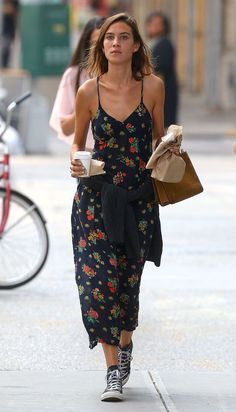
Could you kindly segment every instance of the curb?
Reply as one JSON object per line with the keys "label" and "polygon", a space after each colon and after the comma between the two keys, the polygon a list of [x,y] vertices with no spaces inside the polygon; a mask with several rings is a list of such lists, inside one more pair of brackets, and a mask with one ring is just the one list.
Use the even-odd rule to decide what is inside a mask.
{"label": "curb", "polygon": [[165,408],[166,412],[179,412],[175,406],[169,395],[167,390],[159,374],[155,372],[152,372],[148,371],[148,373],[153,384],[156,390],[159,395],[162,402]]}

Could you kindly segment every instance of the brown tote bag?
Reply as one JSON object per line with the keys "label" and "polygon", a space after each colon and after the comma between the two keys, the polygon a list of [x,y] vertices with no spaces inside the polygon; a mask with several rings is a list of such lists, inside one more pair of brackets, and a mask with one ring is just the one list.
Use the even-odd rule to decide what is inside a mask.
{"label": "brown tote bag", "polygon": [[154,190],[158,203],[163,206],[176,203],[196,195],[202,192],[203,188],[190,159],[187,152],[182,152],[180,155],[186,163],[185,173],[181,181],[176,183],[172,183],[162,182],[156,179],[153,179]]}

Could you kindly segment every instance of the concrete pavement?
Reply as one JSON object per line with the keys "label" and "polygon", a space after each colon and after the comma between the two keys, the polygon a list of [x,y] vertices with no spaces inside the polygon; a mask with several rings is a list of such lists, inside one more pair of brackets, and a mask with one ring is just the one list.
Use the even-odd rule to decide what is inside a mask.
{"label": "concrete pavement", "polygon": [[69,221],[71,204],[76,182],[70,179],[66,155],[58,157],[18,157],[13,159],[12,168],[15,186],[34,199],[42,209],[47,219],[51,242],[51,248],[48,262],[41,274],[31,283],[19,289],[0,293],[0,411],[35,412],[46,410],[53,412],[68,411],[98,411],[102,408],[136,410],[180,412],[236,411],[236,357],[235,348],[236,344],[235,321],[236,308],[235,251],[235,235],[236,231],[235,210],[236,187],[235,182],[236,166],[235,157],[227,155],[210,156],[193,154],[192,158],[204,186],[204,193],[195,198],[174,206],[160,209],[164,241],[164,251],[161,269],[157,269],[147,262],[142,280],[140,322],[134,338],[135,345],[132,378],[125,389],[126,405],[105,405],[98,399],[104,387],[105,369],[100,347],[89,351],[86,334],[81,321],[77,294],[74,281]]}
{"label": "concrete pavement", "polygon": [[159,374],[155,371],[151,373],[157,390],[167,411],[172,412],[234,412],[236,409],[236,392],[235,387],[236,377],[236,373],[229,373],[183,372],[163,372]]}
{"label": "concrete pavement", "polygon": [[106,403],[100,401],[100,395],[104,388],[105,383],[103,371],[88,371],[5,371],[0,372],[0,410],[6,412],[40,412],[44,411],[57,412],[101,412],[109,410],[116,412],[124,410],[129,411],[141,412],[145,411],[150,412],[236,412],[236,393],[235,389],[236,373],[220,374],[221,373],[162,372],[160,375],[158,371],[132,371],[131,377],[124,389],[124,401],[120,403]]}
{"label": "concrete pavement", "polygon": [[65,412],[69,411],[78,412],[99,412],[111,410],[115,412],[126,410],[141,412],[146,411],[167,412],[147,372],[140,372],[134,371],[129,383],[124,389],[125,403],[108,403],[100,401],[100,395],[105,386],[104,373],[100,371],[60,371],[56,372],[26,371],[23,372],[14,371],[0,373],[1,382],[4,378],[5,389],[0,386],[0,407],[3,412],[39,412],[46,411]]}
{"label": "concrete pavement", "polygon": [[144,410],[152,412],[230,412],[236,410],[236,324],[236,285],[235,270],[236,264],[235,241],[236,226],[235,211],[236,187],[235,183],[236,159],[232,152],[233,139],[225,132],[234,126],[234,118],[212,114],[199,139],[199,122],[204,123],[204,113],[196,103],[196,111],[190,108],[181,115],[187,132],[185,142],[204,187],[203,194],[174,206],[161,208],[161,217],[164,242],[164,250],[161,268],[157,269],[151,264],[147,263],[143,274],[140,307],[140,324],[134,339],[135,345],[132,376],[125,389],[125,402],[120,404],[103,404],[98,397],[104,388],[105,369],[100,347],[89,351],[87,337],[81,321],[77,294],[74,281],[70,229],[70,212],[75,183],[69,176],[68,148],[52,137],[51,150],[56,156],[19,157],[12,159],[12,169],[15,187],[34,199],[39,205],[47,218],[51,244],[49,259],[43,271],[34,281],[22,288],[0,293],[0,412],[36,412],[40,411],[61,412],[113,410]]}

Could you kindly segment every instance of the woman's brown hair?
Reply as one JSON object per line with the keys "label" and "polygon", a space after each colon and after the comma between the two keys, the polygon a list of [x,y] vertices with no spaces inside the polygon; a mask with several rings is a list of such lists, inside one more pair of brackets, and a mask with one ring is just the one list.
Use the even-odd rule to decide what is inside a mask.
{"label": "woman's brown hair", "polygon": [[95,16],[88,21],[84,28],[75,50],[73,54],[70,62],[69,67],[77,66],[78,68],[76,79],[75,89],[75,93],[76,93],[80,85],[80,77],[81,71],[84,67],[85,63],[87,60],[89,52],[91,45],[91,36],[94,30],[99,29],[105,21],[105,17],[97,16]]}
{"label": "woman's brown hair", "polygon": [[139,80],[145,75],[148,75],[152,73],[152,66],[150,58],[150,53],[141,36],[138,28],[136,20],[131,16],[125,13],[120,13],[110,17],[106,19],[105,23],[102,25],[98,39],[94,47],[91,48],[88,59],[87,65],[87,69],[89,73],[92,77],[100,76],[108,71],[108,61],[103,51],[103,44],[106,32],[112,24],[119,22],[123,22],[131,28],[134,40],[134,42],[140,45],[139,50],[133,53],[132,62],[132,71],[134,79]]}

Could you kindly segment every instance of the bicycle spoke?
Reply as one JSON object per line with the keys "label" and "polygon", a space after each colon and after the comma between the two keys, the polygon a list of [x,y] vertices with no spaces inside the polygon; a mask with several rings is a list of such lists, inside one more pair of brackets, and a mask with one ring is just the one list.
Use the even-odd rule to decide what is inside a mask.
{"label": "bicycle spoke", "polygon": [[[10,212],[5,230],[0,242],[0,288],[11,287],[19,285],[25,282],[37,274],[46,258],[48,249],[48,241],[44,223],[34,206],[26,199],[17,193],[12,195],[11,202]],[[0,189],[0,206],[1,200],[4,195],[4,191]]]}
{"label": "bicycle spoke", "polygon": [[27,218],[30,213],[35,209],[35,205],[32,205],[26,212],[25,214],[20,217],[9,226],[7,228],[4,232],[4,234],[8,233],[11,230],[16,226],[22,221],[26,218]]}

